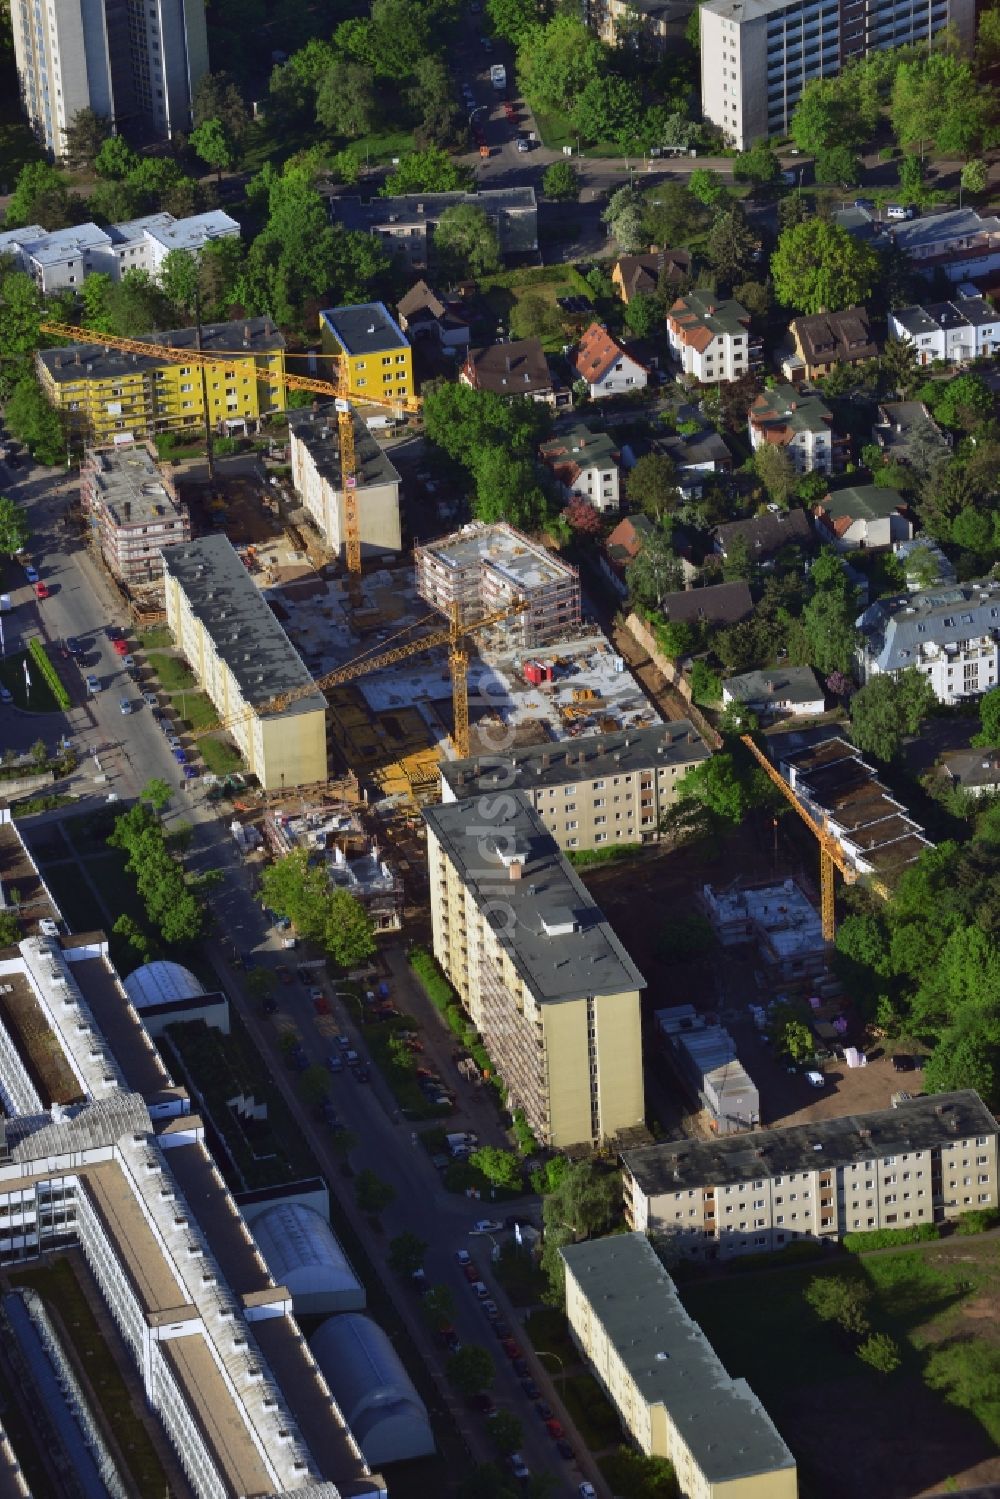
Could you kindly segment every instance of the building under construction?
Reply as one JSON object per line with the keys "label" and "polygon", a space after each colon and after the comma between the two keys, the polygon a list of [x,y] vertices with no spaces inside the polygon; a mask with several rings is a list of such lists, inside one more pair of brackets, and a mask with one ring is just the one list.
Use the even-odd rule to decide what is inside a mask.
{"label": "building under construction", "polygon": [[531,648],[552,643],[580,631],[581,599],[578,571],[506,523],[493,524],[473,523],[447,537],[415,549],[417,589],[422,598],[447,615],[457,601],[465,621],[524,601],[528,607],[519,615],[504,622],[502,629],[506,646]]}
{"label": "building under construction", "polygon": [[191,521],[187,506],[179,500],[177,490],[164,465],[158,463],[152,443],[132,443],[86,450],[81,470],[81,503],[109,571],[130,587],[152,582],[163,575],[162,549],[191,540]]}

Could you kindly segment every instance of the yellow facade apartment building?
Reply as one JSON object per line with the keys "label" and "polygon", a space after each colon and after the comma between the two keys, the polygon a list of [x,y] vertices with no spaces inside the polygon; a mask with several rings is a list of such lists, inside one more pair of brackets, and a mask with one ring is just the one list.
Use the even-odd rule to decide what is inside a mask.
{"label": "yellow facade apartment building", "polygon": [[[253,429],[263,416],[286,407],[284,339],[269,317],[203,326],[199,345],[203,353],[220,358],[218,366],[205,368],[151,354],[127,353],[96,343],[41,350],[36,355],[36,370],[48,400],[64,416],[70,433],[93,445],[151,438],[160,433],[204,428],[206,401],[209,419],[215,431],[225,434]],[[179,350],[198,349],[198,330],[190,328],[148,335],[148,341]]]}
{"label": "yellow facade apartment building", "polygon": [[[248,769],[266,790],[278,790],[327,780],[326,701],[228,539],[218,534],[168,548],[163,554],[167,622],[179,648],[238,746]],[[310,687],[281,712],[262,711],[279,693]]]}
{"label": "yellow facade apartment building", "polygon": [[367,399],[388,403],[409,401],[415,396],[412,350],[407,337],[381,301],[320,311],[319,317],[323,354],[346,362],[350,394],[362,403]]}
{"label": "yellow facade apartment building", "polygon": [[425,809],[434,953],[453,984],[509,1092],[511,1109],[522,1108],[538,1140],[550,1147],[592,1146],[641,1125],[644,1117],[640,993],[646,983],[524,795],[507,793],[468,799]]}
{"label": "yellow facade apartment building", "polygon": [[566,1311],[571,1337],[638,1447],[645,1454],[672,1462],[683,1499],[797,1499],[797,1464],[766,1411],[744,1379],[731,1379],[703,1333],[681,1304],[675,1286],[643,1234],[633,1233],[568,1245],[559,1250],[566,1268]]}

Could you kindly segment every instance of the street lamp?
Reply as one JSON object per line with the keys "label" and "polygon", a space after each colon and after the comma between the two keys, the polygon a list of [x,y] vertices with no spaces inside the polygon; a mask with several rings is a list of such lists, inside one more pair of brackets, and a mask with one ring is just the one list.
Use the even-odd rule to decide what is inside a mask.
{"label": "street lamp", "polygon": [[539,1349],[535,1348],[536,1355],[539,1359],[550,1358],[555,1360],[559,1367],[558,1377],[560,1382],[560,1389],[562,1389],[565,1377],[565,1369],[564,1362],[560,1356],[552,1351]]}

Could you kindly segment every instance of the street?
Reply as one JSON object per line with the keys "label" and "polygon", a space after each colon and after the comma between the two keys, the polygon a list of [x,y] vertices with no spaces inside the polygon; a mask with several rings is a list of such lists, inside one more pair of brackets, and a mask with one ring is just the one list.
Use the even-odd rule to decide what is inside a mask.
{"label": "street", "polygon": [[[83,540],[63,527],[62,518],[71,497],[70,481],[30,467],[3,475],[5,492],[27,508],[33,532],[28,551],[51,595],[38,602],[26,581],[12,590],[14,613],[6,615],[8,651],[37,632],[52,649],[74,704],[68,714],[33,715],[6,705],[4,747],[25,748],[41,735],[50,745],[65,731],[82,757],[71,786],[86,808],[113,796],[130,801],[153,775],[162,777],[176,792],[164,822],[192,827],[188,866],[192,871],[219,870],[222,878],[209,895],[217,936],[206,943],[208,954],[318,1159],[346,1217],[357,1231],[439,1391],[441,1406],[475,1461],[494,1461],[486,1419],[450,1390],[443,1375],[448,1353],[436,1343],[413,1287],[389,1270],[385,1255],[391,1237],[408,1230],[429,1244],[424,1266],[429,1284],[447,1286],[455,1301],[454,1324],[460,1341],[489,1348],[498,1369],[493,1399],[519,1416],[525,1432],[521,1450],[533,1475],[548,1472],[556,1477],[555,1493],[573,1494],[584,1476],[606,1495],[600,1475],[560,1404],[549,1376],[524,1342],[515,1314],[490,1274],[490,1240],[468,1236],[470,1228],[493,1207],[447,1192],[410,1122],[402,1119],[376,1067],[366,1087],[346,1069],[330,1079],[330,1092],[340,1120],[357,1142],[349,1156],[355,1172],[369,1167],[396,1192],[378,1233],[355,1204],[352,1183],[344,1177],[328,1131],[303,1104],[279,1046],[279,1030],[296,1029],[311,1063],[322,1066],[338,1031],[347,1034],[364,1061],[368,1060],[364,1029],[345,1002],[334,998],[332,1016],[316,1016],[305,985],[278,986],[281,1011],[272,1022],[243,990],[243,974],[232,965],[233,950],[253,953],[256,962],[274,967],[303,956],[285,951],[261,910],[250,873],[228,829],[226,814],[208,802],[198,780],[187,791],[160,730],[146,707],[122,716],[118,700],[139,694],[111,647],[107,626],[128,626],[123,609]],[[482,1143],[504,1143],[491,1091],[464,1081],[453,1068],[450,1041],[397,946],[386,951],[394,1001],[421,1023],[428,1057],[458,1094],[458,1105],[446,1127],[475,1130]],[[579,1461],[565,1462],[527,1399],[455,1257],[457,1249],[469,1249],[521,1348],[543,1397],[561,1420]],[[74,635],[86,645],[83,669],[59,656],[59,642]],[[498,1217],[518,1211],[539,1220],[538,1199],[504,1203]],[[82,676],[90,671],[103,678],[103,691],[88,699]]]}

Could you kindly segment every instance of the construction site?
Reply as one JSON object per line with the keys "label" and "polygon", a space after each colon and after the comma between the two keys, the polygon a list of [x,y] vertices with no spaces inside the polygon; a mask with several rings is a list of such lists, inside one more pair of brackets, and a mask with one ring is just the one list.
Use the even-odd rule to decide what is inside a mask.
{"label": "construction site", "polygon": [[402,872],[387,859],[378,840],[368,835],[358,806],[340,798],[321,802],[302,802],[296,814],[280,808],[269,809],[262,818],[262,830],[265,844],[273,857],[280,858],[299,848],[324,859],[331,887],[348,891],[363,904],[377,932],[396,931],[402,926],[404,899]]}

